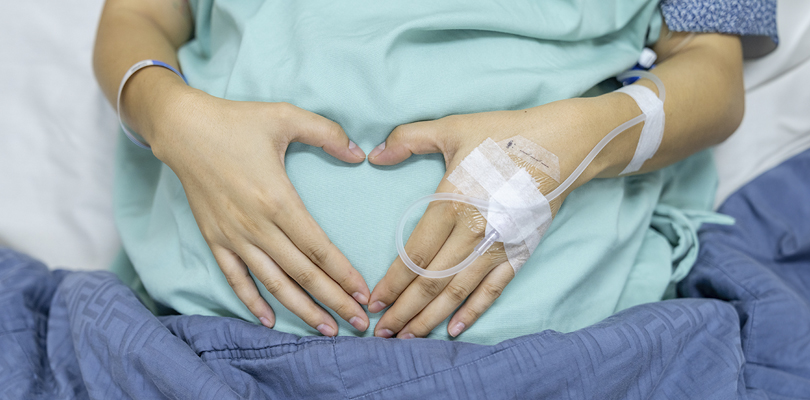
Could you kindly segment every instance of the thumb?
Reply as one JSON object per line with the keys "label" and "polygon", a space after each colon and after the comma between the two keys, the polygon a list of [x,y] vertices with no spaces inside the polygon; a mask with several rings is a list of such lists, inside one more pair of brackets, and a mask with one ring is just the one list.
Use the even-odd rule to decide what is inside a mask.
{"label": "thumb", "polygon": [[392,165],[397,164],[405,160],[414,154],[444,153],[444,137],[447,134],[438,128],[438,121],[423,121],[398,126],[390,133],[387,139],[373,150],[369,155],[369,161],[374,164],[381,165]]}
{"label": "thumb", "polygon": [[339,124],[329,119],[314,113],[300,109],[296,109],[300,115],[295,116],[298,127],[290,141],[294,141],[317,147],[321,147],[325,152],[342,161],[352,163],[357,163],[365,160],[365,153],[352,141],[348,137],[342,128]]}

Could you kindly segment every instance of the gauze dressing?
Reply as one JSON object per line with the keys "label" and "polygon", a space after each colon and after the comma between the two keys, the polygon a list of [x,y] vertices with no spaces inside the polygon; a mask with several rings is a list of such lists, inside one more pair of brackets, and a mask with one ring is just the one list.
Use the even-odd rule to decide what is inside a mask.
{"label": "gauze dressing", "polygon": [[[463,193],[437,193],[420,198],[405,211],[396,232],[396,244],[398,253],[404,264],[416,274],[431,278],[444,278],[454,275],[470,265],[496,242],[502,242],[511,265],[516,273],[536,248],[551,223],[552,218],[550,203],[569,188],[611,140],[632,126],[645,121],[637,148],[631,161],[622,174],[638,171],[645,161],[654,155],[663,138],[665,89],[662,81],[651,72],[632,70],[616,76],[620,81],[632,77],[647,78],[655,83],[659,93],[657,97],[650,89],[641,86],[626,87],[618,90],[631,96],[638,104],[642,114],[618,126],[605,136],[589,153],[566,180],[546,196],[538,189],[537,181],[524,169],[518,166],[497,143],[488,138],[467,156],[447,178]],[[416,265],[405,252],[403,237],[407,218],[416,208],[435,201],[452,201],[472,205],[488,220],[484,237],[469,256],[456,266],[441,271],[427,270]],[[545,160],[557,162],[557,158],[544,154]]]}

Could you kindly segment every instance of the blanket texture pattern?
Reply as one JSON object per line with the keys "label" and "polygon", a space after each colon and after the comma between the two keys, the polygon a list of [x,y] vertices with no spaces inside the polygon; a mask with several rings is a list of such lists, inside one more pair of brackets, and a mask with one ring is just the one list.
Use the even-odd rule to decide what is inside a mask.
{"label": "blanket texture pattern", "polygon": [[426,339],[405,339],[297,337],[231,318],[192,316],[153,316],[112,273],[50,271],[42,263],[8,249],[0,249],[0,399],[168,398],[173,399],[307,398],[339,399],[454,398],[617,398],[789,399],[810,397],[810,223],[810,154],[808,150],[758,178],[728,199],[719,211],[737,218],[735,226],[705,225],[701,232],[701,252],[695,267],[677,289],[683,298],[633,307],[590,327],[566,334],[546,331],[488,346]]}

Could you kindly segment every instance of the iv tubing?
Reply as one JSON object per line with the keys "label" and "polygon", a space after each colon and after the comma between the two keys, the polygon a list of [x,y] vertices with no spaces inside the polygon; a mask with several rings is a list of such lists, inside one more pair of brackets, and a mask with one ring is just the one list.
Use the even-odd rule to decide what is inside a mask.
{"label": "iv tubing", "polygon": [[[396,243],[398,254],[405,265],[416,274],[430,278],[445,278],[454,275],[472,264],[476,259],[482,255],[500,238],[500,234],[492,229],[475,248],[472,253],[456,266],[443,270],[427,270],[416,265],[405,252],[403,235],[405,228],[406,218],[416,207],[435,201],[452,201],[469,204],[476,207],[480,210],[488,210],[505,211],[508,207],[480,199],[455,193],[437,193],[420,198],[412,204],[403,214],[396,232]],[[621,133],[646,119],[646,114],[641,114],[615,128],[603,138],[597,144],[566,180],[547,196],[548,202],[553,201],[568,189],[578,178],[608,143]],[[664,85],[660,78],[649,72],[638,70],[633,70],[622,73],[616,77],[619,81],[632,77],[646,78],[655,83],[659,93],[658,97],[664,102],[666,94]]]}

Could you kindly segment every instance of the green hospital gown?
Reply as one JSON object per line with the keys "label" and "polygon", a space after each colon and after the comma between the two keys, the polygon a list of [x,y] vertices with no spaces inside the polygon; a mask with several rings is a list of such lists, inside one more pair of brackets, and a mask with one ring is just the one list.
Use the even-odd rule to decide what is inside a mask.
{"label": "green hospital gown", "polygon": [[[179,51],[180,64],[191,85],[219,97],[235,100],[286,102],[335,120],[366,153],[384,140],[396,125],[455,114],[531,107],[576,96],[633,65],[645,44],[657,36],[661,21],[656,2],[640,0],[540,1],[326,1],[198,0],[191,3],[195,19],[195,37]],[[696,256],[695,230],[710,209],[717,180],[709,153],[701,153],[675,166],[640,176],[595,180],[574,191],[565,202],[542,243],[493,306],[459,340],[487,344],[545,329],[569,331],[584,327],[632,305],[660,300],[669,283],[684,276]],[[198,229],[178,177],[150,153],[121,138],[118,151],[114,210],[126,253],[113,268],[132,279],[132,266],[151,298],[184,314],[232,316],[258,322],[231,290]],[[286,156],[286,171],[310,213],[373,289],[397,255],[393,238],[400,214],[415,199],[434,192],[445,171],[441,155],[416,156],[397,166],[351,165],[336,160],[317,148],[293,143]],[[260,288],[277,315],[275,329],[299,335],[319,334]],[[371,328],[362,334],[336,316],[342,335],[370,336],[381,314],[371,315]],[[445,323],[433,330],[432,338],[449,339]]]}

